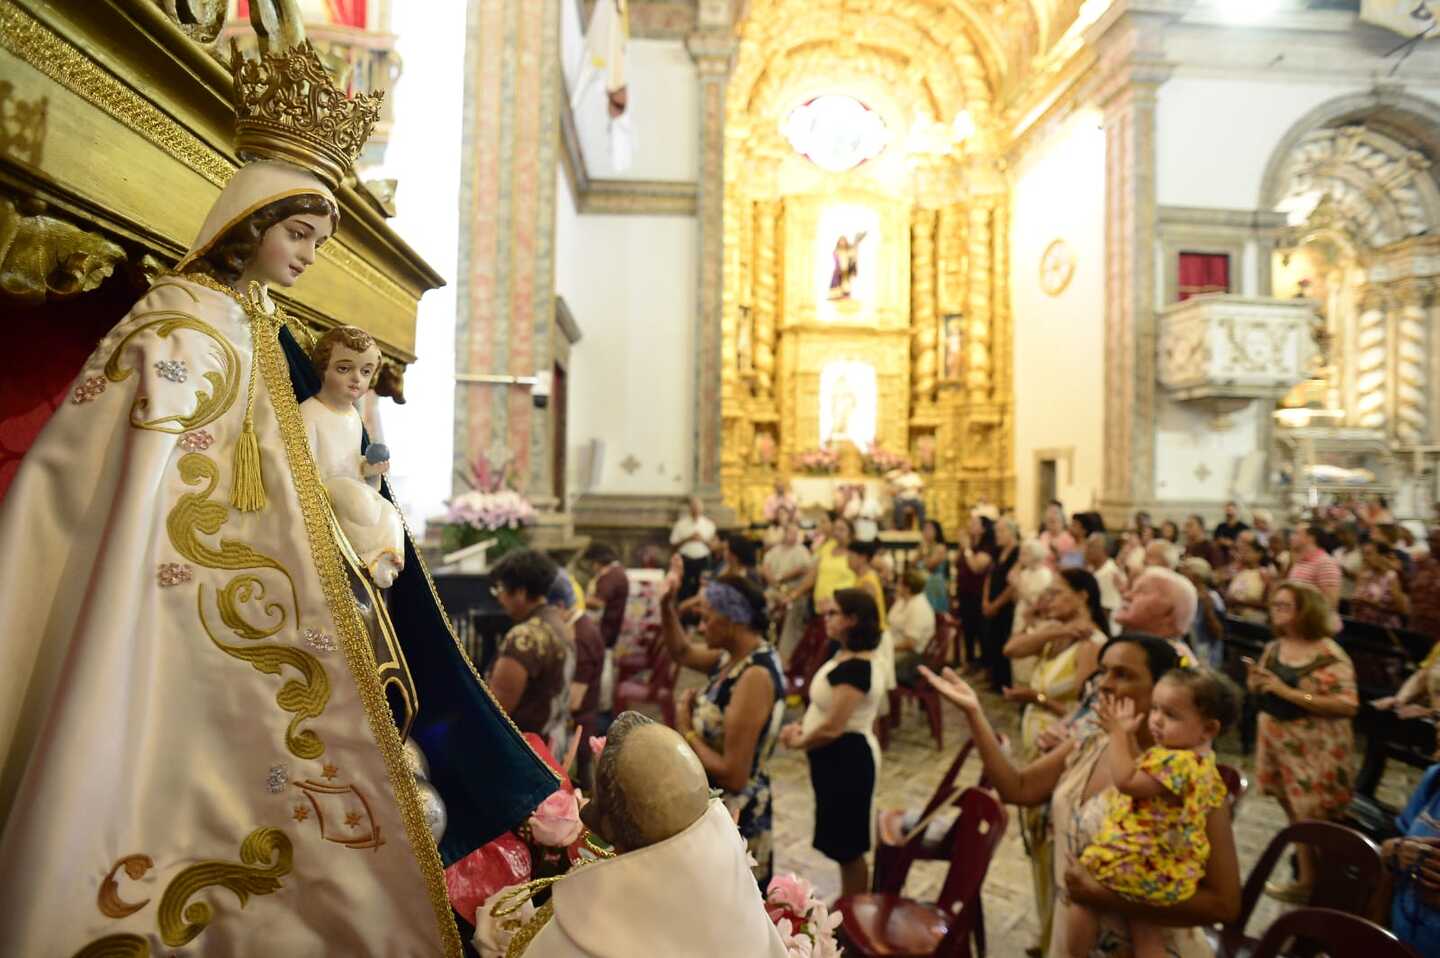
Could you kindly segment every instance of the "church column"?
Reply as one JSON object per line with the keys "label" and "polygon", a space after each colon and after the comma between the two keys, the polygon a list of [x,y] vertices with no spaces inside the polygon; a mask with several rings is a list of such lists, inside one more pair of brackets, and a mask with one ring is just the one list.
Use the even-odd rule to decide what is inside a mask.
{"label": "church column", "polygon": [[776,245],[780,205],[776,200],[755,204],[754,210],[756,235],[754,262],[754,365],[756,377],[756,396],[762,399],[771,399],[773,392],[775,368],[775,353],[778,264]]}
{"label": "church column", "polygon": [[1428,374],[1427,307],[1433,296],[1434,284],[1429,278],[1407,281],[1401,284],[1398,292],[1399,308],[1396,322],[1395,371],[1392,387],[1395,407],[1395,431],[1397,439],[1406,444],[1424,443],[1429,434],[1428,411]]}
{"label": "church column", "polygon": [[937,358],[939,338],[937,332],[935,246],[936,214],[935,210],[917,209],[912,214],[911,231],[912,390],[914,406],[929,405],[934,402],[938,370]]}
{"label": "church column", "polygon": [[1172,70],[1163,59],[1163,15],[1131,12],[1118,17],[1099,38],[1101,83],[1095,98],[1103,111],[1106,142],[1105,255],[1106,266],[1105,379],[1103,499],[1113,512],[1128,512],[1133,504],[1152,500],[1155,490],[1156,371],[1155,366],[1156,333],[1155,244],[1156,225],[1155,136],[1157,90]]}
{"label": "church column", "polygon": [[467,16],[465,114],[463,119],[459,273],[457,277],[455,467],[464,474],[478,453],[510,456],[518,482],[542,508],[553,504],[552,412],[534,408],[532,394],[534,376],[553,367],[551,339],[554,320],[554,232],[560,109],[564,93],[560,77],[560,0],[470,0]]}
{"label": "church column", "polygon": [[722,288],[724,265],[724,144],[725,94],[736,45],[726,4],[701,3],[699,13],[699,29],[688,36],[685,45],[698,66],[700,131],[697,206],[698,248],[698,288],[694,354],[695,468],[695,493],[711,499],[719,497],[722,436]]}
{"label": "church column", "polygon": [[991,376],[992,241],[991,234],[991,219],[995,201],[993,197],[981,197],[971,208],[967,238],[969,246],[969,299],[966,319],[965,376],[968,398],[972,405],[987,402],[990,396]]}

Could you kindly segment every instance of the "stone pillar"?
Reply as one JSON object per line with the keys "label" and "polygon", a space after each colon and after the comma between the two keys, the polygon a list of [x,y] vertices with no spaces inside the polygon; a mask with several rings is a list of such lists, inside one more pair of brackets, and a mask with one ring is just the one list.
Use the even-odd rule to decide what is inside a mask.
{"label": "stone pillar", "polygon": [[551,412],[533,407],[531,378],[552,368],[552,329],[554,322],[554,231],[560,110],[564,94],[560,66],[560,0],[470,0],[466,28],[466,78],[458,276],[457,280],[455,466],[464,474],[477,454],[511,456],[517,481],[541,507],[553,504]]}
{"label": "stone pillar", "polygon": [[1172,70],[1163,59],[1163,15],[1131,12],[1119,16],[1098,39],[1101,81],[1095,97],[1103,112],[1106,142],[1105,255],[1106,269],[1103,499],[1111,512],[1125,514],[1134,504],[1153,500],[1155,488],[1156,376],[1156,213],[1155,154],[1156,92]]}
{"label": "stone pillar", "polygon": [[724,135],[726,90],[737,42],[728,23],[728,12],[723,4],[701,3],[698,29],[687,37],[686,46],[698,66],[700,131],[697,202],[698,252],[698,287],[695,346],[695,387],[693,397],[695,416],[695,492],[711,500],[719,498],[722,439],[722,305],[724,254]]}
{"label": "stone pillar", "polygon": [[965,324],[965,379],[968,398],[971,404],[988,402],[991,389],[992,251],[991,220],[995,201],[993,197],[980,197],[971,208],[967,238],[969,246],[968,264],[969,296]]}
{"label": "stone pillar", "polygon": [[1361,307],[1355,326],[1355,342],[1354,361],[1350,364],[1353,371],[1353,403],[1348,405],[1353,425],[1374,429],[1386,429],[1388,422],[1386,388],[1388,357],[1388,325],[1387,314],[1391,306],[1391,298],[1388,293],[1371,286],[1360,297]]}

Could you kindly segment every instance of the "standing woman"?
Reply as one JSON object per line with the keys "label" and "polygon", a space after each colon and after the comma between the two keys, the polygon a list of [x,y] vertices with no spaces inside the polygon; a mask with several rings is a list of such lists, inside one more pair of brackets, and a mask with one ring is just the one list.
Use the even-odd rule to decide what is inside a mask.
{"label": "standing woman", "polygon": [[880,643],[879,611],[869,593],[858,589],[841,589],[834,594],[835,606],[826,612],[827,634],[841,646],[834,656],[819,669],[810,684],[810,703],[801,723],[788,725],[781,732],[781,742],[790,748],[807,751],[816,806],[813,846],[840,865],[842,896],[864,892],[869,885],[865,856],[873,844],[874,800],[880,765],[880,749],[872,731],[881,703],[881,686],[873,671],[874,651]]}
{"label": "standing woman", "polygon": [[1014,519],[1003,517],[995,523],[997,554],[987,570],[983,591],[982,612],[985,620],[984,641],[984,658],[993,690],[997,692],[1010,685],[1012,680],[1010,660],[1004,654],[1003,650],[1011,635],[1015,614],[1016,588],[1011,580],[1018,556],[1018,531]]}
{"label": "standing woman", "polygon": [[676,603],[676,588],[684,569],[672,560],[672,569],[662,601],[662,632],[668,653],[680,664],[709,674],[704,690],[689,689],[676,702],[676,725],[702,763],[712,786],[722,790],[722,797],[757,864],[752,869],[762,888],[769,883],[773,864],[772,803],[768,759],[773,751],[784,712],[782,673],[777,653],[764,637],[768,631],[765,594],[741,576],[721,576],[702,589],[700,606],[702,645],[689,643],[683,632]]}
{"label": "standing woman", "polygon": [[1391,628],[1403,627],[1409,604],[1395,566],[1395,552],[1389,544],[1372,538],[1361,547],[1362,564],[1357,574],[1353,593],[1351,597],[1352,615],[1358,620]]}
{"label": "standing woman", "polygon": [[922,523],[922,538],[919,561],[927,575],[924,594],[937,616],[949,612],[950,606],[949,584],[950,570],[948,548],[940,521],[931,518]]}
{"label": "standing woman", "polygon": [[963,636],[967,671],[977,670],[982,659],[985,620],[982,609],[986,576],[995,554],[994,526],[991,520],[972,512],[967,528],[960,536],[958,544],[959,560],[957,564],[955,588],[957,605]]}
{"label": "standing woman", "polygon": [[1265,598],[1273,576],[1273,567],[1267,565],[1269,559],[1253,533],[1242,533],[1234,548],[1237,559],[1237,569],[1232,576],[1226,590],[1226,604],[1238,617],[1247,621],[1263,623],[1268,620]]}
{"label": "standing woman", "polygon": [[[1247,663],[1247,686],[1260,697],[1257,735],[1256,772],[1263,792],[1277,798],[1291,823],[1305,819],[1336,820],[1350,800],[1351,774],[1349,763],[1355,746],[1351,721],[1359,710],[1353,663],[1330,635],[1330,608],[1321,593],[1310,585],[1287,581],[1275,586],[1270,601],[1272,630],[1279,637],[1267,645],[1259,663]],[[1310,847],[1298,847],[1298,878],[1294,883],[1266,882],[1266,893],[1286,902],[1307,901],[1315,876],[1315,859]]]}

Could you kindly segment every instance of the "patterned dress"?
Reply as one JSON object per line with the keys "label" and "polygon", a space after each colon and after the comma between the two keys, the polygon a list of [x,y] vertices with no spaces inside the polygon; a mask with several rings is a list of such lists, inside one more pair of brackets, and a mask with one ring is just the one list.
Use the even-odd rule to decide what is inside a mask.
{"label": "patterned dress", "polygon": [[[1350,718],[1317,716],[1307,712],[1296,718],[1283,720],[1262,710],[1258,720],[1256,763],[1257,778],[1264,793],[1287,802],[1297,818],[1333,819],[1350,800],[1352,777],[1350,765],[1354,750],[1353,726]],[[1289,668],[1300,673],[1297,688],[1314,695],[1339,695],[1358,704],[1354,671],[1351,661],[1337,643],[1327,638],[1316,643],[1316,657],[1307,664],[1288,666],[1278,661],[1278,642],[1271,642],[1262,658],[1262,664],[1278,673]]]}
{"label": "patterned dress", "polygon": [[768,760],[776,745],[785,710],[781,665],[776,651],[768,643],[763,643],[748,655],[734,664],[723,658],[712,672],[707,687],[695,700],[692,712],[692,727],[709,748],[723,754],[725,712],[729,705],[734,687],[744,673],[752,667],[764,669],[771,681],[774,695],[770,715],[757,740],[749,778],[744,788],[737,792],[724,791],[722,797],[732,816],[738,810],[738,828],[757,864],[753,870],[762,887],[768,884],[773,864],[772,817],[773,812]]}
{"label": "patterned dress", "polygon": [[1178,803],[1163,795],[1141,799],[1112,791],[1105,819],[1093,843],[1081,854],[1081,863],[1106,887],[1129,898],[1161,905],[1172,905],[1192,897],[1209,857],[1210,847],[1205,828],[1207,815],[1225,802],[1226,788],[1219,774],[1213,754],[1200,755],[1192,751],[1155,747],[1143,753],[1135,767],[1158,780]]}
{"label": "patterned dress", "polygon": [[1398,611],[1383,607],[1390,605],[1399,576],[1394,570],[1388,570],[1379,574],[1368,570],[1358,579],[1353,592],[1353,598],[1365,600],[1378,605],[1356,604],[1351,614],[1357,620],[1390,628],[1398,628],[1404,626],[1404,618]]}

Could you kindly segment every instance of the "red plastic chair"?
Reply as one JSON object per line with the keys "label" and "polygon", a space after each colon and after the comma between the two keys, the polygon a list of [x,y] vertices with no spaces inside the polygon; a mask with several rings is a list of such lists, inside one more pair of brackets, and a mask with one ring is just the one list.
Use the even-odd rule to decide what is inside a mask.
{"label": "red plastic chair", "polygon": [[804,634],[791,655],[790,661],[785,671],[785,692],[787,697],[796,696],[807,703],[809,684],[814,675],[827,659],[829,640],[825,630],[824,617],[816,616],[807,626]]}
{"label": "red plastic chair", "polygon": [[660,638],[661,633],[659,627],[645,627],[640,633],[637,641],[629,646],[625,652],[615,658],[617,684],[654,668],[657,660],[663,653],[663,644]]}
{"label": "red plastic chair", "polygon": [[1290,940],[1311,942],[1326,954],[1339,957],[1362,956],[1366,958],[1419,958],[1416,952],[1386,929],[1364,918],[1341,911],[1326,908],[1306,907],[1283,914],[1267,930],[1256,946],[1250,958],[1280,958],[1283,949]]}
{"label": "red plastic chair", "polygon": [[1228,803],[1233,821],[1239,804],[1248,792],[1249,781],[1242,771],[1235,767],[1223,764],[1217,764],[1217,769],[1227,789]]}
{"label": "red plastic chair", "polygon": [[[891,725],[898,725],[902,715],[903,705],[906,699],[914,699],[925,712],[937,750],[943,748],[943,711],[939,693],[922,677],[918,677],[912,686],[898,686],[889,693]],[[957,626],[955,619],[947,614],[937,616],[935,633],[922,655],[925,665],[938,674],[946,667],[950,648]]]}
{"label": "red plastic chair", "polygon": [[1217,958],[1235,958],[1252,952],[1257,940],[1245,937],[1245,928],[1263,891],[1266,882],[1282,854],[1293,843],[1312,845],[1318,857],[1315,883],[1309,904],[1313,909],[1331,909],[1354,915],[1369,914],[1372,898],[1380,884],[1382,867],[1379,848],[1359,831],[1335,823],[1313,820],[1288,825],[1272,839],[1253,868],[1243,887],[1240,914],[1236,920],[1221,927],[1218,937],[1211,935]]}
{"label": "red plastic chair", "polygon": [[959,772],[975,747],[971,739],[959,751],[919,815],[914,833],[908,841],[897,845],[877,843],[871,887],[874,892],[899,895],[913,863],[920,860],[949,859],[952,846],[945,840],[931,844],[926,843],[924,826],[941,807],[951,802],[959,790],[955,785]]}
{"label": "red plastic chair", "polygon": [[659,707],[664,723],[673,727],[676,721],[674,691],[679,669],[674,660],[662,650],[656,657],[648,675],[638,676],[617,684],[614,692],[613,709],[616,714],[642,704],[653,704]]}
{"label": "red plastic chair", "polygon": [[983,955],[983,938],[977,935],[981,888],[991,859],[1006,829],[1007,815],[1003,805],[991,792],[974,787],[966,789],[955,802],[959,809],[955,839],[950,856],[950,866],[937,902],[931,904],[876,891],[841,898],[834,907],[842,916],[840,931],[847,954],[868,958],[971,958],[970,941],[973,935]]}

